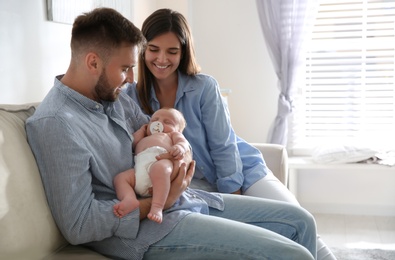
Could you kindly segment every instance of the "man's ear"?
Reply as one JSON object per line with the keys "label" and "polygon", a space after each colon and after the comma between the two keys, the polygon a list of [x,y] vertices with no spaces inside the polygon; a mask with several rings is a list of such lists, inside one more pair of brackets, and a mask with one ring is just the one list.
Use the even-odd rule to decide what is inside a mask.
{"label": "man's ear", "polygon": [[100,64],[101,61],[97,54],[91,52],[86,55],[86,57],[85,62],[88,69],[90,71],[95,74],[99,74],[101,73]]}

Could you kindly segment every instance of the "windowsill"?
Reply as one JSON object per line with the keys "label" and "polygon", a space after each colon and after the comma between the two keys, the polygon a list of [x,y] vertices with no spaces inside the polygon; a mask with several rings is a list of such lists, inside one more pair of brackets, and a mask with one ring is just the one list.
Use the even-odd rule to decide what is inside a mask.
{"label": "windowsill", "polygon": [[376,175],[380,172],[384,173],[388,173],[390,171],[394,171],[395,167],[384,165],[377,164],[359,163],[347,163],[331,164],[317,163],[313,161],[312,157],[288,157],[288,187],[291,192],[298,198],[298,176],[300,171],[307,170],[317,170],[316,174],[320,174],[320,170],[334,170],[339,171],[348,170],[352,171],[357,170],[370,170],[374,171]]}
{"label": "windowsill", "polygon": [[313,161],[312,157],[303,156],[303,157],[296,156],[294,157],[289,157],[288,164],[288,166],[290,170],[295,169],[375,169],[375,170],[379,169],[383,169],[387,170],[393,168],[390,166],[377,164],[365,163],[327,163],[329,164],[321,163],[317,163]]}

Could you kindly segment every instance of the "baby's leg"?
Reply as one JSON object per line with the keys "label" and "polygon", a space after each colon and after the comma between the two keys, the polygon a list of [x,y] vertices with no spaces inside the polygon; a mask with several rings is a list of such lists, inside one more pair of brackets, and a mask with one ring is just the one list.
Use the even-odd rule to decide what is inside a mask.
{"label": "baby's leg", "polygon": [[116,192],[117,198],[121,201],[113,206],[113,212],[117,217],[121,218],[129,213],[135,209],[139,207],[139,201],[138,201],[134,191],[135,181],[135,177],[134,170],[132,169],[121,173],[115,176],[114,181],[114,185]]}
{"label": "baby's leg", "polygon": [[150,211],[147,217],[151,220],[160,223],[162,222],[162,213],[170,188],[170,178],[173,168],[173,164],[170,160],[166,159],[162,159],[154,163],[153,163],[149,171],[149,175],[152,183],[153,191],[152,202]]}

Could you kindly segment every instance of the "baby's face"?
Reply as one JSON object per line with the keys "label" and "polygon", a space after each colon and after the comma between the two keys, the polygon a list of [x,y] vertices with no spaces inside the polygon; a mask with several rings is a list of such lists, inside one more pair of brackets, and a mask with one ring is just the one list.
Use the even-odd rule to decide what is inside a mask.
{"label": "baby's face", "polygon": [[[157,111],[152,115],[148,128],[149,129],[151,129],[151,124],[153,128],[154,129],[161,128],[162,131],[157,131],[159,132],[170,133],[168,132],[180,131],[180,127],[179,120],[177,114],[170,110],[165,110],[161,109]],[[162,126],[159,126],[161,125],[156,123],[159,122],[163,125]],[[152,129],[151,132],[153,132]]]}

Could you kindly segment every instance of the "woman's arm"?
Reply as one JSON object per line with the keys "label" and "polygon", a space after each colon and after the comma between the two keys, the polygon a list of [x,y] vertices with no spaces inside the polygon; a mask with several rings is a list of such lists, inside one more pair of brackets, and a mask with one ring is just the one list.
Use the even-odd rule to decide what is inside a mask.
{"label": "woman's arm", "polygon": [[237,144],[237,137],[231,125],[230,117],[228,109],[222,98],[218,84],[212,77],[207,83],[202,92],[200,103],[200,108],[201,114],[200,121],[206,135],[207,141],[207,148],[209,151],[210,158],[214,164],[215,170],[217,188],[221,192],[231,193],[236,192],[241,188],[244,180],[243,167]]}

